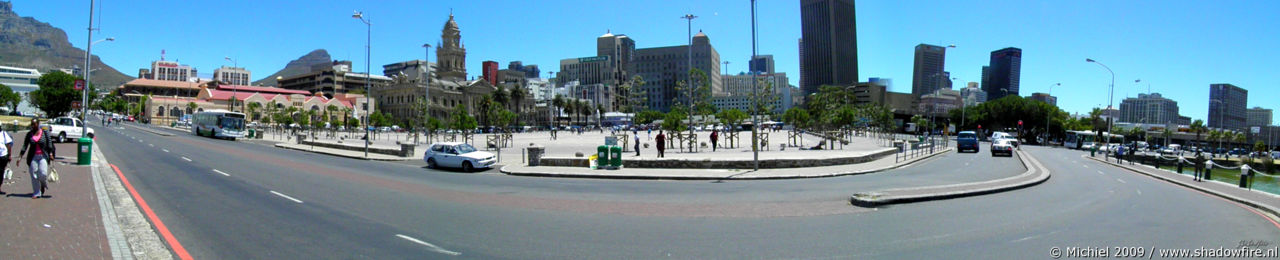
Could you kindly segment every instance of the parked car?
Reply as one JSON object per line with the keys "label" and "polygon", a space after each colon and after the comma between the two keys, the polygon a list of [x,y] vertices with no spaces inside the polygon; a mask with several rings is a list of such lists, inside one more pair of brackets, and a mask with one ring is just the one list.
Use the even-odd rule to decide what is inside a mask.
{"label": "parked car", "polygon": [[494,154],[477,150],[469,144],[460,142],[442,142],[432,144],[426,151],[423,159],[427,164],[429,168],[445,167],[456,168],[460,168],[466,172],[471,172],[478,168],[490,168],[496,161]]}
{"label": "parked car", "polygon": [[45,126],[48,133],[53,135],[54,139],[58,142],[66,142],[75,140],[83,136],[94,138],[94,128],[85,128],[86,133],[82,133],[83,122],[77,118],[69,117],[58,117],[50,120]]}
{"label": "parked car", "polygon": [[994,140],[990,147],[992,156],[998,156],[999,154],[1003,154],[1007,156],[1012,157],[1013,151],[1013,146],[1011,143],[1012,139],[997,139],[999,140]]}
{"label": "parked car", "polygon": [[967,150],[971,150],[975,153],[980,152],[980,146],[978,141],[978,137],[976,133],[972,131],[963,131],[958,133],[957,138],[957,152],[963,152]]}

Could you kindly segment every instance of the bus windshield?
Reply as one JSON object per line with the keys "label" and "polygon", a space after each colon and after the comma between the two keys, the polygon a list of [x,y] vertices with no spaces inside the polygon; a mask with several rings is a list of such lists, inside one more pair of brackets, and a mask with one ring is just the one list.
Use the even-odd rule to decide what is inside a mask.
{"label": "bus windshield", "polygon": [[239,131],[243,129],[244,125],[244,119],[242,118],[226,116],[221,116],[223,117],[219,117],[219,125],[222,130],[227,131]]}

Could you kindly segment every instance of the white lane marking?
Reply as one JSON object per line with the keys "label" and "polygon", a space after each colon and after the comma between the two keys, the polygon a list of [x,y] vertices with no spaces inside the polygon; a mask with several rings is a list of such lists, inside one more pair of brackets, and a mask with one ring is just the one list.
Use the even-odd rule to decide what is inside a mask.
{"label": "white lane marking", "polygon": [[1142,193],[1140,189],[1136,189],[1136,191],[1138,195],[1142,195]]}
{"label": "white lane marking", "polygon": [[218,173],[222,175],[227,176],[229,177],[230,175],[224,172],[220,171],[216,169],[214,169],[211,171]]}
{"label": "white lane marking", "polygon": [[147,144],[151,147],[154,147],[154,144]]}
{"label": "white lane marking", "polygon": [[1118,178],[1115,180],[1121,183],[1126,183],[1126,182]]}
{"label": "white lane marking", "polygon": [[161,150],[167,153],[169,153],[169,150],[165,149],[163,149]]}
{"label": "white lane marking", "polygon": [[1083,167],[1088,168],[1090,168],[1086,165],[1082,165]]}
{"label": "white lane marking", "polygon": [[1078,161],[1073,160],[1072,163],[1074,164],[1078,164]]}
{"label": "white lane marking", "polygon": [[403,239],[428,247],[432,251],[440,253],[455,256],[462,254],[459,252],[451,251],[447,250],[435,245],[401,234],[397,234],[396,236]]}
{"label": "white lane marking", "polygon": [[186,157],[182,157],[180,158],[189,162],[193,161],[192,160]]}
{"label": "white lane marking", "polygon": [[1101,175],[1106,175],[1101,171],[1097,171],[1097,173]]}
{"label": "white lane marking", "polygon": [[282,197],[295,202],[298,203],[303,203],[303,201],[296,199],[278,192],[274,191],[271,191],[269,192],[278,196]]}

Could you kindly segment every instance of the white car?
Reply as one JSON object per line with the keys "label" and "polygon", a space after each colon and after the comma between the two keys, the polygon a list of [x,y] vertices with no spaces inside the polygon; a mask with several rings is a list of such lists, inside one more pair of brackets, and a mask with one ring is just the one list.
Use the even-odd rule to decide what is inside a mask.
{"label": "white car", "polygon": [[429,168],[447,167],[454,168],[460,168],[468,173],[478,168],[490,168],[496,161],[494,154],[477,150],[469,144],[460,142],[442,142],[430,145],[424,153],[424,160]]}
{"label": "white car", "polygon": [[94,128],[84,128],[87,134],[82,134],[83,122],[77,118],[69,117],[59,117],[49,120],[45,127],[48,133],[52,134],[57,142],[66,142],[78,139],[83,136],[94,138]]}
{"label": "white car", "polygon": [[991,153],[993,157],[1002,154],[1011,157],[1013,156],[1013,145],[1010,143],[1014,140],[1010,139],[997,139],[992,143],[990,147]]}

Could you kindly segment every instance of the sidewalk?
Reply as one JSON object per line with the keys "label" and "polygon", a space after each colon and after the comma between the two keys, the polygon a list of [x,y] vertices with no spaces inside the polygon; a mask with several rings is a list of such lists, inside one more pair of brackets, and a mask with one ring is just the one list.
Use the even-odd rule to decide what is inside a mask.
{"label": "sidewalk", "polygon": [[932,154],[916,157],[905,161],[895,162],[896,158],[892,155],[864,163],[817,167],[762,169],[755,171],[748,169],[672,169],[650,168],[625,168],[617,170],[594,170],[584,167],[553,167],[543,166],[531,167],[519,163],[502,167],[500,171],[505,174],[523,176],[626,179],[658,179],[681,180],[712,180],[735,179],[780,179],[829,177],[872,173],[897,168],[934,156],[952,151],[948,147]]}
{"label": "sidewalk", "polygon": [[1119,164],[1095,157],[1085,157],[1105,163],[1178,185],[1214,195],[1262,210],[1274,218],[1280,217],[1280,196],[1269,194],[1261,191],[1257,191],[1240,188],[1235,185],[1214,181],[1195,182],[1193,176],[1179,174],[1169,171],[1158,169],[1145,165],[1136,165]]}
{"label": "sidewalk", "polygon": [[[51,163],[49,167],[58,169],[60,182],[50,183],[46,194],[50,198],[31,199],[31,176],[24,162],[20,167],[16,165],[21,156],[14,152],[9,168],[13,170],[13,179],[4,183],[3,189],[6,193],[0,200],[0,244],[4,245],[0,253],[0,259],[112,259],[113,255],[99,207],[99,199],[92,183],[90,166],[75,165],[76,143],[57,144],[59,158]],[[15,142],[15,150],[20,149],[21,142]]]}

